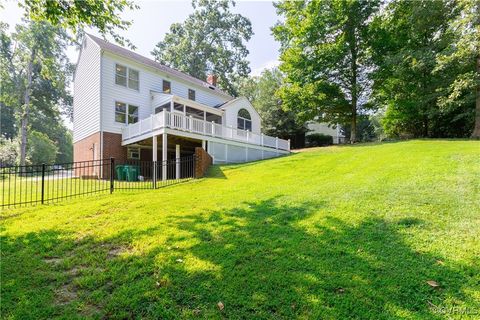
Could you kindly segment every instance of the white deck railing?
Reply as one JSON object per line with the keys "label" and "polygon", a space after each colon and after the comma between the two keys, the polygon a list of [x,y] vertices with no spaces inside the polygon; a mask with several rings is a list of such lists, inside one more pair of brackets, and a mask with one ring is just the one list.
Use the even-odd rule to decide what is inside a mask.
{"label": "white deck railing", "polygon": [[164,127],[198,134],[254,144],[288,151],[290,150],[290,141],[261,134],[258,134],[248,131],[226,126],[212,122],[206,121],[174,112],[163,111],[147,118],[143,119],[136,123],[128,125],[122,129],[122,137],[123,141],[134,138]]}

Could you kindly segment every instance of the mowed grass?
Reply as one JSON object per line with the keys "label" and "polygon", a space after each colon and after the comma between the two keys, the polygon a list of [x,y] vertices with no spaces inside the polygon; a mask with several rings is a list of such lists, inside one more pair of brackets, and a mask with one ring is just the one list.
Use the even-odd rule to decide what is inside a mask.
{"label": "mowed grass", "polygon": [[183,318],[228,319],[398,319],[435,319],[448,318],[479,319],[480,312],[480,141],[444,141],[426,140],[395,143],[322,148],[281,158],[240,165],[212,167],[209,178],[161,189],[87,197],[52,205],[4,211],[2,215],[1,274],[1,315],[6,319],[76,318],[157,319]]}

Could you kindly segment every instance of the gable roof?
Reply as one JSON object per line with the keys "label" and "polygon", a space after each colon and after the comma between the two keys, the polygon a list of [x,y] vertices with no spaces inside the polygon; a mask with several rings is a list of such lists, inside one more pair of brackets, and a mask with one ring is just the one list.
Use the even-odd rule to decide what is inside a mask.
{"label": "gable roof", "polygon": [[148,66],[159,70],[163,72],[186,81],[208,89],[220,94],[228,98],[233,98],[229,95],[218,88],[206,82],[184,73],[172,68],[168,67],[157,62],[149,58],[143,56],[132,51],[117,45],[111,43],[107,41],[87,33],[85,34],[98,45],[102,49],[121,56],[135,61]]}
{"label": "gable roof", "polygon": [[246,97],[242,96],[226,102],[219,106],[217,107],[219,108],[223,110],[224,110],[235,104],[237,102],[242,101],[248,103],[249,106],[253,109],[260,119],[262,119],[259,113],[249,100]]}

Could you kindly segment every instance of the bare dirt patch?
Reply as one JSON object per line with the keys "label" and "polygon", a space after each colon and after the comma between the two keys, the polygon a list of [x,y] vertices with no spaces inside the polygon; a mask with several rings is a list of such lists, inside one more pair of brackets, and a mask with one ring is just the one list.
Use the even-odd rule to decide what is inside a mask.
{"label": "bare dirt patch", "polygon": [[78,298],[78,295],[74,287],[70,284],[65,284],[67,285],[63,285],[55,291],[55,304],[58,305],[65,305],[70,303]]}

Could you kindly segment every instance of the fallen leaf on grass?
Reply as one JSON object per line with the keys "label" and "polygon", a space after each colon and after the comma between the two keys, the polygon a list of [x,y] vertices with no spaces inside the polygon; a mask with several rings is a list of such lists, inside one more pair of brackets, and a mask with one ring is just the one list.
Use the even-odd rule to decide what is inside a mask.
{"label": "fallen leaf on grass", "polygon": [[217,305],[220,311],[222,311],[224,309],[224,305],[221,301],[217,303]]}
{"label": "fallen leaf on grass", "polygon": [[436,281],[432,280],[428,280],[427,283],[427,284],[433,288],[439,288],[440,286]]}
{"label": "fallen leaf on grass", "polygon": [[201,310],[197,308],[195,309],[191,312],[195,315],[199,315],[201,312]]}

